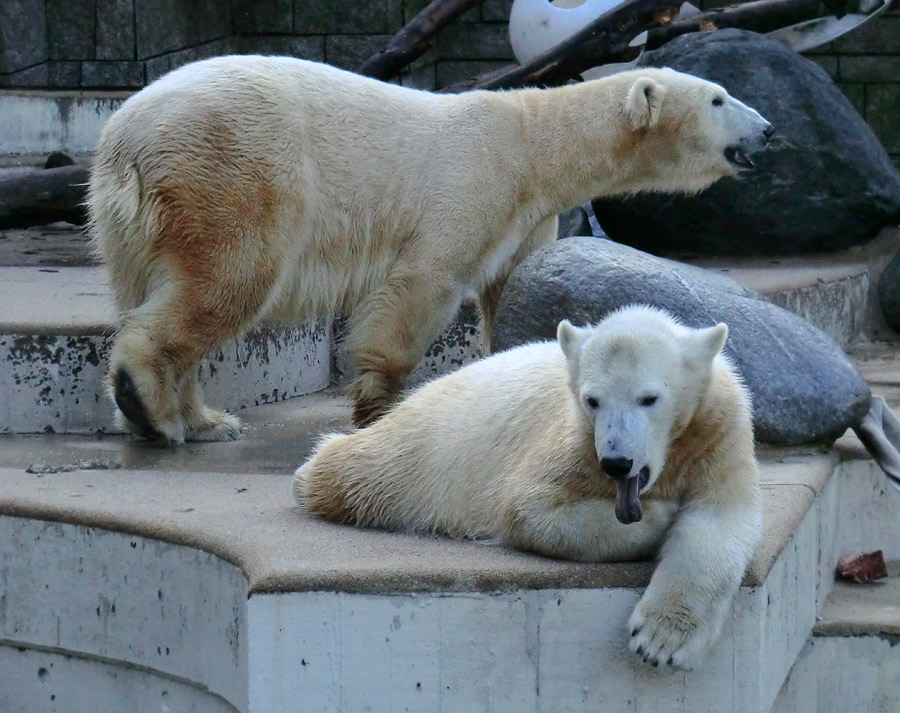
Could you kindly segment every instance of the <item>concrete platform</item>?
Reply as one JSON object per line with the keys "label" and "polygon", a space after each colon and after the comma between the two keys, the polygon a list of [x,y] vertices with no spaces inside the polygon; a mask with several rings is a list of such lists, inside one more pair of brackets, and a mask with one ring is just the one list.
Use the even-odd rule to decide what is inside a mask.
{"label": "concrete platform", "polygon": [[[825,713],[829,708],[800,708],[803,688],[828,679],[817,658],[825,650],[817,617],[828,611],[834,563],[845,551],[880,548],[900,560],[900,539],[896,534],[900,500],[851,435],[831,451],[769,450],[762,452],[766,537],[745,580],[726,633],[702,671],[664,676],[640,664],[625,649],[624,623],[652,571],[652,562],[588,565],[548,559],[488,545],[426,536],[358,530],[312,519],[297,511],[290,497],[290,476],[321,431],[349,428],[349,407],[339,391],[332,390],[244,411],[248,433],[242,442],[159,449],[123,436],[0,435],[0,586],[5,596],[0,617],[0,670],[11,687],[0,687],[0,709],[93,711],[105,705],[141,709],[155,701],[180,710],[257,712],[302,711],[609,711]],[[900,370],[892,369],[898,350],[886,345],[868,348],[859,366],[877,381],[876,393],[900,386]],[[872,666],[895,649],[880,649],[879,638],[865,660]],[[84,680],[104,680],[85,698]]]}
{"label": "concrete platform", "polygon": [[[829,575],[820,565],[821,503],[833,501],[835,454],[771,452],[764,456],[766,539],[745,581],[731,625],[705,671],[661,676],[626,652],[624,624],[652,571],[651,562],[589,565],[553,560],[488,545],[427,536],[357,530],[316,520],[297,511],[291,499],[289,475],[311,446],[315,432],[347,425],[347,406],[340,397],[328,392],[247,411],[251,428],[245,441],[165,452],[122,437],[6,436],[0,443],[0,576],[7,614],[0,618],[0,668],[32,681],[40,669],[61,710],[79,710],[67,685],[88,671],[141,681],[114,689],[118,704],[155,699],[178,682],[179,696],[199,710],[276,711],[300,710],[589,711],[768,710],[811,627]],[[68,470],[76,460],[122,465],[114,469]]]}
{"label": "concrete platform", "polygon": [[845,709],[863,713],[891,713],[900,710],[900,627],[900,561],[887,562],[890,578],[865,585],[837,582],[828,597],[811,636],[784,686],[772,713],[817,713],[834,710],[835,701],[846,701],[853,706]]}

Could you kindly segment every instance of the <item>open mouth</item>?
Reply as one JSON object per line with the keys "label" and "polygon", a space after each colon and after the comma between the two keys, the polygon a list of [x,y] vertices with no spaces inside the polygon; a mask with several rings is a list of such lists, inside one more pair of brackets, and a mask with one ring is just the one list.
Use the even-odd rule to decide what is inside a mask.
{"label": "open mouth", "polygon": [[642,510],[639,495],[649,482],[650,476],[649,468],[644,466],[638,474],[623,480],[619,479],[615,480],[616,488],[615,514],[618,520],[625,525],[640,521],[642,517]]}
{"label": "open mouth", "polygon": [[741,148],[737,146],[730,146],[725,149],[724,154],[727,160],[734,165],[744,168],[754,168],[755,165]]}

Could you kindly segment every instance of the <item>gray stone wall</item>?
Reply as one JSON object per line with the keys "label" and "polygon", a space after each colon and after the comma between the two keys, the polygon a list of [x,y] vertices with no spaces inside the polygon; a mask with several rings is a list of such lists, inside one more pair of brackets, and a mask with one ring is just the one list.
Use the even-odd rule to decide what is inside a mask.
{"label": "gray stone wall", "polygon": [[[425,0],[157,0],[1,0],[0,5],[0,88],[87,89],[138,89],[175,67],[201,58],[230,53],[286,54],[354,69],[386,43],[388,39],[426,4]],[[892,11],[809,56],[831,73],[900,166],[900,8],[895,1]],[[431,51],[415,62],[402,79],[407,84],[427,89],[443,86],[507,64],[511,60],[506,24],[512,0],[487,0],[442,32]]]}
{"label": "gray stone wall", "polygon": [[[0,4],[0,88],[119,89],[140,88],[171,69],[194,60],[229,53],[286,54],[353,69],[385,45],[389,38],[426,4],[426,0],[187,0],[3,0]],[[488,0],[447,30],[430,53],[415,64],[407,80],[428,89],[507,63],[511,55],[505,27],[511,1]]]}
{"label": "gray stone wall", "polygon": [[832,43],[818,48],[809,54],[809,58],[817,62],[827,71],[871,127],[896,164],[900,167],[900,4],[895,0],[892,7],[884,14]]}

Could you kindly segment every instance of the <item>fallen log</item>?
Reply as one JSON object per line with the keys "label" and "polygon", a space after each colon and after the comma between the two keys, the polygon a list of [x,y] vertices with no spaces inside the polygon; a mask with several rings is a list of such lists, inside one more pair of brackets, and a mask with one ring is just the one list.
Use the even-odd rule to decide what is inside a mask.
{"label": "fallen log", "polygon": [[68,166],[0,175],[0,229],[16,229],[62,221],[82,225],[86,220],[85,200],[90,171],[88,164],[78,164]]}
{"label": "fallen log", "polygon": [[405,67],[427,51],[431,46],[431,40],[444,26],[463,13],[481,4],[482,0],[433,0],[391,39],[385,48],[368,59],[358,70],[359,74],[383,80],[391,79]]}

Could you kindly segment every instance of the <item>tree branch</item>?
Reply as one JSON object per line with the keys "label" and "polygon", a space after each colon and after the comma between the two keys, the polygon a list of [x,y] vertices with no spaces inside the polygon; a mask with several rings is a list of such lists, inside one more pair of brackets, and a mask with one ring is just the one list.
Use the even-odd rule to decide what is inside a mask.
{"label": "tree branch", "polygon": [[447,24],[463,13],[480,4],[484,0],[433,0],[390,40],[385,48],[368,59],[358,70],[359,74],[383,80],[390,79],[431,47],[431,39]]}

